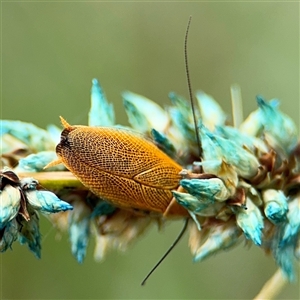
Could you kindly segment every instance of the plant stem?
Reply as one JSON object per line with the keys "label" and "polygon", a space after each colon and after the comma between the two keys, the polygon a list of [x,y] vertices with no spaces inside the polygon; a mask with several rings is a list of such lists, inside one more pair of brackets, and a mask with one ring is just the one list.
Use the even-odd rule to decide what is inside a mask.
{"label": "plant stem", "polygon": [[62,189],[66,187],[71,188],[82,189],[86,189],[82,184],[71,172],[67,171],[62,171],[58,172],[39,172],[17,173],[17,175],[21,178],[28,177],[32,177],[38,180],[39,184],[45,188],[49,190],[58,190]]}
{"label": "plant stem", "polygon": [[280,268],[274,273],[274,274],[265,284],[259,293],[253,300],[264,300],[269,299],[267,300],[275,299],[275,298],[281,291],[287,283],[288,282],[286,278],[282,275],[282,272]]}

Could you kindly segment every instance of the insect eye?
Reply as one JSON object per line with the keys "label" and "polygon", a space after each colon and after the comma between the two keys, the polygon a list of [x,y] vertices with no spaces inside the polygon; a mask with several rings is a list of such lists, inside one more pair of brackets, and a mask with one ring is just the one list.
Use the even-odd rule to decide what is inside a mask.
{"label": "insect eye", "polygon": [[70,129],[67,128],[62,131],[60,141],[56,148],[56,152],[59,153],[60,153],[60,151],[64,148],[70,148],[71,144],[70,146],[70,141],[69,137]]}

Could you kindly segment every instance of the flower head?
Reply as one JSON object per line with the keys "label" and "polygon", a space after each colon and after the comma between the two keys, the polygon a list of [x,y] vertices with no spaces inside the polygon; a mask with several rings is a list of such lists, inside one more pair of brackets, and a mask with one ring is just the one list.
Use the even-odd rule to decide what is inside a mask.
{"label": "flower head", "polygon": [[[152,138],[155,145],[183,167],[178,176],[178,183],[169,190],[170,198],[166,212],[160,213],[152,209],[144,210],[110,203],[103,197],[94,195],[69,172],[54,168],[46,172],[40,168],[52,159],[57,133],[40,129],[33,125],[16,121],[2,121],[2,134],[3,140],[1,162],[2,166],[18,165],[14,170],[4,169],[1,174],[0,189],[1,204],[0,223],[0,248],[3,253],[17,240],[25,244],[39,257],[41,248],[38,212],[47,213],[57,228],[69,231],[72,253],[79,262],[83,261],[90,238],[94,236],[96,240],[95,259],[102,260],[110,249],[124,250],[154,223],[161,227],[166,221],[170,210],[177,218],[190,217],[190,247],[195,261],[200,261],[216,253],[230,248],[244,240],[271,254],[288,279],[295,280],[295,260],[299,260],[300,212],[300,145],[295,125],[291,119],[279,110],[277,100],[265,101],[261,96],[257,96],[258,108],[237,128],[229,126],[225,113],[212,97],[201,92],[197,93],[198,106],[201,113],[197,112],[202,152],[200,158],[190,105],[174,92],[169,95],[172,105],[164,110],[149,99],[131,92],[124,92],[122,96],[131,126],[136,130],[140,130],[147,140]],[[99,82],[94,78],[91,94],[92,105],[89,115],[89,123],[93,126],[113,126],[115,122],[113,107],[107,100]],[[168,185],[170,173],[161,172],[160,164],[153,167],[155,173],[149,173],[146,164],[142,174],[134,174],[134,178],[147,191],[147,180],[155,185],[156,192],[164,193],[164,185]],[[130,167],[130,160],[125,160],[124,167]],[[23,171],[31,171],[30,175],[22,176]],[[50,166],[63,162],[59,159]],[[145,204],[149,200],[145,191]]]}

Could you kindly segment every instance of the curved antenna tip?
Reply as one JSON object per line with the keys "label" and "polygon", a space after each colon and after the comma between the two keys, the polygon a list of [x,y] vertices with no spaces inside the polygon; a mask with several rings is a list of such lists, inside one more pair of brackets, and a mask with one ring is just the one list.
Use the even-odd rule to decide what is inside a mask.
{"label": "curved antenna tip", "polygon": [[161,258],[150,271],[146,276],[141,283],[141,286],[145,286],[146,282],[151,275],[158,267],[164,260],[177,244],[180,240],[185,232],[187,228],[189,220],[189,218],[186,218],[185,221],[184,225],[179,234],[173,243]]}
{"label": "curved antenna tip", "polygon": [[192,16],[190,15],[187,26],[185,35],[184,44],[184,56],[185,62],[186,76],[188,88],[189,95],[192,111],[193,116],[196,139],[198,147],[199,153],[199,157],[201,160],[202,152],[202,148],[197,121],[196,116],[196,114],[195,109],[196,111],[192,90],[190,75],[189,71],[188,58],[187,48],[188,40],[188,35]]}

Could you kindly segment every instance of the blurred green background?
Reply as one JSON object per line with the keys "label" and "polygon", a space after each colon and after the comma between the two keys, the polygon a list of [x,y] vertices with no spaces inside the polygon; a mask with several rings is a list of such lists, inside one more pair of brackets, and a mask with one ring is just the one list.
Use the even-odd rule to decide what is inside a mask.
{"label": "blurred green background", "polygon": [[[193,16],[189,39],[189,62],[193,90],[201,89],[215,97],[230,114],[230,84],[237,83],[241,86],[245,116],[256,107],[255,95],[262,94],[268,99],[278,97],[281,101],[281,109],[295,119],[299,128],[299,3],[220,2],[216,3],[170,2],[45,2],[2,2],[2,81],[1,118],[28,121],[43,127],[50,123],[59,124],[58,116],[62,115],[72,124],[86,124],[89,107],[89,95],[92,77],[98,78],[104,89],[109,100],[114,103],[119,123],[126,124],[127,120],[122,107],[120,92],[127,90],[142,94],[163,105],[170,104],[167,96],[170,91],[175,91],[184,96],[188,95],[184,68],[183,39],[189,14]],[[100,264],[93,261],[93,240],[90,244],[87,259],[82,266],[71,256],[67,236],[63,236],[59,241],[50,223],[42,217],[43,250],[41,260],[37,260],[26,248],[15,244],[13,250],[1,255],[1,299],[8,299],[194,299],[252,299],[276,269],[274,262],[255,246],[248,250],[242,246],[198,264],[193,264],[185,238],[150,279],[145,287],[140,287],[141,280],[169,246],[180,229],[181,222],[173,222],[161,233],[155,227],[125,253],[111,253],[105,262]],[[279,299],[299,299],[299,282],[287,287],[280,295]]]}

